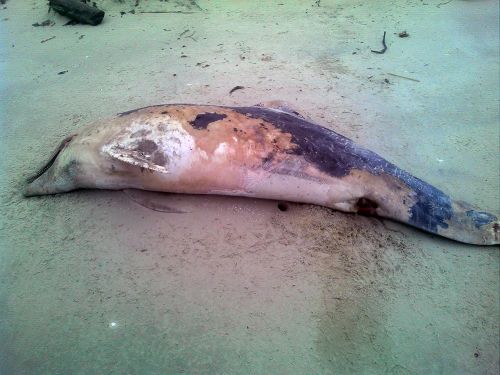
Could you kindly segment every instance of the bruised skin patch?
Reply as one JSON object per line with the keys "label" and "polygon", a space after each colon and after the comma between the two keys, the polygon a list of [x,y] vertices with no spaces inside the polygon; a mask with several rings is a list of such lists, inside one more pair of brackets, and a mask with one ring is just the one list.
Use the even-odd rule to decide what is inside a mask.
{"label": "bruised skin patch", "polygon": [[[191,135],[200,158],[213,161],[215,165],[227,163],[253,169],[260,168],[268,172],[290,174],[309,179],[322,178],[326,175],[334,178],[351,180],[353,172],[358,171],[368,173],[365,184],[370,185],[371,176],[383,177],[384,182],[383,191],[398,200],[390,205],[390,211],[395,211],[398,205],[404,205],[406,214],[399,218],[413,225],[435,233],[440,229],[447,229],[449,220],[454,216],[450,198],[438,189],[412,176],[374,153],[359,146],[347,138],[292,114],[273,109],[254,107],[227,107],[205,106],[171,105],[169,106],[151,106],[158,108],[151,111],[151,115],[160,122],[170,118],[179,121],[185,131]],[[213,181],[211,173],[225,180],[229,174],[216,170],[198,170],[189,172],[186,181],[195,173],[200,176],[200,181]],[[169,163],[168,156],[164,153],[152,156],[146,161],[154,166]],[[361,203],[360,211],[378,212],[388,206],[386,202],[380,202],[374,197],[366,197],[383,208],[366,207]],[[308,165],[306,174],[301,166],[296,171],[297,165]],[[234,187],[241,183],[241,179],[228,184]],[[303,160],[300,164],[292,161]]]}
{"label": "bruised skin patch", "polygon": [[293,143],[297,146],[291,152],[302,157],[321,171],[333,177],[342,178],[348,175],[353,170],[364,170],[376,176],[386,174],[404,182],[414,193],[414,204],[409,208],[410,214],[408,222],[413,225],[432,232],[436,233],[440,227],[444,229],[448,228],[447,221],[451,219],[453,212],[450,198],[440,190],[402,170],[373,152],[359,146],[349,139],[333,131],[288,113],[256,107],[232,108],[237,112],[253,118],[262,120],[291,135]]}
{"label": "bruised skin patch", "polygon": [[[184,118],[195,117],[195,120],[191,120],[185,128],[195,139],[197,149],[215,163],[229,163],[233,165],[240,165],[247,168],[261,168],[264,162],[268,164],[272,159],[276,164],[286,158],[295,145],[292,141],[290,134],[285,133],[269,124],[265,126],[261,121],[245,116],[229,108],[216,108],[217,112],[209,112],[205,109],[203,113],[195,115],[188,112],[183,113]],[[175,115],[181,115],[178,110]]]}
{"label": "bruised skin patch", "polygon": [[356,203],[357,212],[363,214],[375,216],[377,214],[376,209],[378,208],[378,204],[375,202],[369,199],[365,198],[360,198]]}
{"label": "bruised skin patch", "polygon": [[[355,201],[367,193],[365,201],[361,200],[357,208],[353,203],[347,204],[349,211],[356,211],[371,214],[390,215],[401,210],[401,205],[408,208],[397,216],[405,222],[409,219],[410,206],[414,201],[411,196],[412,190],[395,178],[380,171],[380,175],[374,180],[373,174],[361,168],[350,168],[346,175],[333,175],[323,168],[321,163],[316,163],[318,156],[326,163],[335,158],[334,150],[314,149],[313,144],[308,152],[304,152],[304,148],[294,131],[282,127],[271,117],[248,116],[247,112],[242,112],[237,108],[213,108],[218,113],[224,113],[225,118],[208,125],[206,129],[196,129],[188,119],[196,118],[201,112],[206,113],[214,107],[200,107],[196,113],[192,107],[185,108],[179,106],[169,109],[170,114],[178,118],[186,119],[185,129],[194,137],[197,151],[206,156],[205,160],[210,161],[201,168],[194,167],[184,174],[186,183],[190,183],[195,175],[197,179],[197,185],[211,186],[220,184],[245,191],[255,191],[260,184],[266,184],[271,175],[290,176],[298,181],[307,181],[333,186],[321,204],[337,207],[340,202]],[[380,199],[377,192],[391,198],[379,208],[376,202]],[[246,172],[237,172],[233,168],[249,171],[261,171],[266,173],[250,175]],[[361,190],[348,188],[351,184],[362,187]],[[292,121],[298,117],[279,112],[283,116],[290,116]],[[311,143],[314,141],[314,134],[308,133]],[[262,107],[260,111],[271,112]],[[321,151],[323,155],[313,155]],[[270,190],[262,186],[261,190]],[[364,206],[363,202],[372,202]]]}
{"label": "bruised skin patch", "polygon": [[211,106],[174,105],[154,110],[149,117],[169,124],[174,118],[194,143],[192,148],[186,154],[191,155],[189,167],[182,171],[175,183],[174,190],[178,192],[212,192],[218,190],[228,192],[232,194],[244,194],[246,187],[246,181],[249,171],[262,170],[263,164],[267,173],[273,173],[283,160],[292,157],[289,151],[295,147],[291,139],[291,135],[284,132],[260,121],[235,112],[232,108]]}

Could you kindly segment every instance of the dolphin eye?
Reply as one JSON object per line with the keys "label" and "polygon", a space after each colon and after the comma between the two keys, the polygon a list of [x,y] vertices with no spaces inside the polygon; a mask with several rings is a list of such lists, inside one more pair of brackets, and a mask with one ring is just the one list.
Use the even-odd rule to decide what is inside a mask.
{"label": "dolphin eye", "polygon": [[72,159],[66,163],[64,167],[64,171],[68,176],[73,177],[77,177],[79,174],[81,170],[81,162],[75,159]]}

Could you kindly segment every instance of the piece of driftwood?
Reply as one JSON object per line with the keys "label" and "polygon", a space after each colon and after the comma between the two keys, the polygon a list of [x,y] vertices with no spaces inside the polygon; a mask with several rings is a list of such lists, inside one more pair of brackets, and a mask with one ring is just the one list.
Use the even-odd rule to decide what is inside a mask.
{"label": "piece of driftwood", "polygon": [[93,25],[97,25],[101,23],[103,18],[105,14],[104,11],[81,2],[78,0],[49,0],[49,7],[60,14],[78,22]]}

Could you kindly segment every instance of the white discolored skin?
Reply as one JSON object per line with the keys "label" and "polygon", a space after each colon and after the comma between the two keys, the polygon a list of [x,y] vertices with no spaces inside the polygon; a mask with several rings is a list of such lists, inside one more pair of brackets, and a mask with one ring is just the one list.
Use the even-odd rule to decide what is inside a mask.
{"label": "white discolored skin", "polygon": [[[181,123],[175,119],[165,116],[165,118],[157,119],[147,122],[133,122],[120,133],[116,138],[105,144],[102,148],[103,153],[129,164],[135,165],[162,173],[176,174],[188,167],[190,162],[189,158],[194,154],[195,142],[192,136],[184,130]],[[162,156],[163,160],[154,160],[154,154]],[[140,150],[138,151],[131,151],[131,153],[123,154],[123,150]],[[154,148],[151,153],[147,153],[149,144],[149,149]],[[168,164],[164,162],[168,159]]]}
{"label": "white discolored skin", "polygon": [[361,148],[346,138],[307,121],[298,115],[280,107],[258,109],[254,107],[240,108],[188,105],[160,105],[123,113],[113,118],[91,124],[63,142],[50,161],[31,181],[24,192],[26,196],[61,193],[81,188],[120,189],[135,189],[179,193],[235,195],[317,204],[347,212],[358,212],[394,219],[458,241],[481,244],[494,244],[499,242],[499,221],[494,215],[477,211],[464,204],[453,202],[444,193],[410,175],[371,152]]}

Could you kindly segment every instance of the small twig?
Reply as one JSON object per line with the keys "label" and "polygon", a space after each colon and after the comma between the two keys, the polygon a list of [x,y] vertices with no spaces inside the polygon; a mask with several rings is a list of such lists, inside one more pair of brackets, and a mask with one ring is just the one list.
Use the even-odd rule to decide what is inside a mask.
{"label": "small twig", "polygon": [[386,73],[389,75],[397,77],[404,79],[410,80],[416,82],[420,82],[420,80],[404,76],[396,74],[390,73]]}
{"label": "small twig", "polygon": [[449,4],[449,3],[453,1],[454,0],[448,0],[448,1],[437,4],[438,9],[439,8],[443,5]]}
{"label": "small twig", "polygon": [[191,3],[191,5],[193,5],[197,8],[202,11],[205,10],[194,0],[192,0]]}
{"label": "small twig", "polygon": [[56,24],[52,21],[48,19],[44,21],[39,23],[39,21],[31,25],[35,27],[54,26],[52,25]]}
{"label": "small twig", "polygon": [[55,38],[57,36],[53,36],[51,37],[43,40],[39,43],[44,43]]}
{"label": "small twig", "polygon": [[190,35],[186,35],[186,38],[189,38],[196,42],[198,41],[193,37],[195,35],[196,31],[193,31]]}
{"label": "small twig", "polygon": [[231,95],[234,92],[238,90],[244,89],[244,87],[243,86],[239,86],[239,85],[234,87],[230,90],[229,94]]}
{"label": "small twig", "polygon": [[147,14],[151,14],[162,13],[166,14],[167,13],[184,14],[189,14],[198,13],[200,12],[188,11],[140,11],[137,13]]}
{"label": "small twig", "polygon": [[386,52],[387,48],[385,40],[386,34],[385,30],[384,32],[382,41],[383,49],[379,51],[373,50],[371,50],[371,52],[379,54],[384,54]]}

